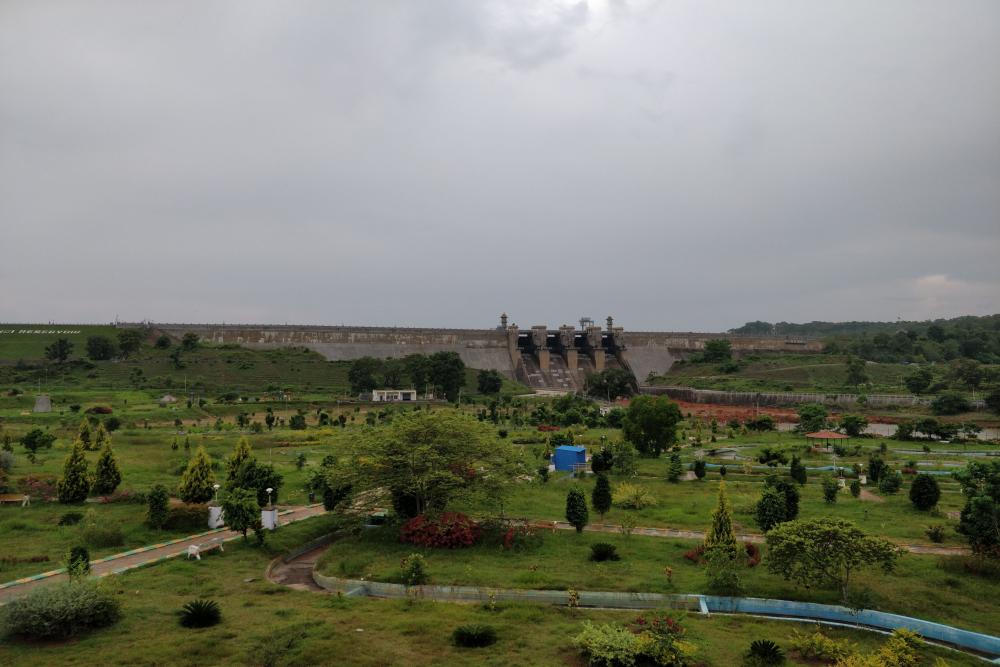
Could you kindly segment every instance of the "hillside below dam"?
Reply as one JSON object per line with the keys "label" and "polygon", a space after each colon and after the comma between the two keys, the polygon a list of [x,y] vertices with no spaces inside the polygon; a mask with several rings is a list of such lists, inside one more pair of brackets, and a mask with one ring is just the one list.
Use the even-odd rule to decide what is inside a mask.
{"label": "hillside below dam", "polygon": [[289,325],[166,323],[136,323],[177,339],[188,333],[195,333],[201,340],[214,344],[236,344],[255,349],[303,347],[313,350],[332,361],[352,360],[367,356],[378,358],[400,358],[414,353],[427,354],[444,351],[456,352],[467,366],[476,369],[493,369],[532,388],[571,391],[583,390],[586,375],[609,368],[621,368],[631,372],[640,385],[650,373],[661,374],[670,369],[676,358],[702,350],[706,341],[714,339],[729,340],[734,351],[822,351],[822,342],[816,339],[774,336],[753,336],[719,333],[627,331],[608,317],[606,327],[596,326],[588,319],[582,319],[579,326],[563,325],[556,328],[538,324],[524,330],[509,322],[505,313],[495,329],[475,329]]}

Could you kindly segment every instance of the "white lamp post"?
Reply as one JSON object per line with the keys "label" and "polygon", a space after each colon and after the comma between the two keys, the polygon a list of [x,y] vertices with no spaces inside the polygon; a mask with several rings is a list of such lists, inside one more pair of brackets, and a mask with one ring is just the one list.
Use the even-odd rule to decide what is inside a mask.
{"label": "white lamp post", "polygon": [[268,494],[268,503],[266,507],[262,508],[261,513],[261,522],[264,529],[269,530],[274,530],[277,526],[277,510],[271,503],[271,493],[273,492],[273,488],[269,487],[265,490]]}
{"label": "white lamp post", "polygon": [[209,516],[208,525],[210,529],[214,529],[221,528],[224,524],[224,520],[222,508],[218,505],[218,492],[220,488],[220,484],[213,484],[214,494],[214,498],[213,502],[209,507]]}

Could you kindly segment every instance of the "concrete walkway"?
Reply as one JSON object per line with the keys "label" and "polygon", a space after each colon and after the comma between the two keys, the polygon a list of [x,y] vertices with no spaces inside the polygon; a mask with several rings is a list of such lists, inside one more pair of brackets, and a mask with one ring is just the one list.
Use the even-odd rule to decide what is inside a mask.
{"label": "concrete walkway", "polygon": [[[202,544],[208,541],[221,538],[227,542],[242,537],[241,533],[223,528],[163,543],[132,550],[90,562],[92,575],[101,577],[119,573],[159,561],[165,560],[186,554],[188,546]],[[0,585],[0,604],[22,596],[42,586],[55,582],[68,580],[64,570],[60,569],[20,579]],[[287,524],[321,514],[325,512],[322,504],[294,507],[279,512],[279,524]]]}

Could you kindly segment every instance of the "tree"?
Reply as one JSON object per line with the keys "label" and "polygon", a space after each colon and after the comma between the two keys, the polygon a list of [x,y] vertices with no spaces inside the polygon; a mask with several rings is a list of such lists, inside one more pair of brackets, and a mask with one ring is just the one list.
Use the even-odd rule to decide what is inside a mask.
{"label": "tree", "polygon": [[581,533],[589,521],[589,514],[585,497],[582,491],[574,488],[568,492],[566,502],[566,518],[569,523],[574,526],[577,532]]}
{"label": "tree", "polygon": [[892,495],[898,492],[902,486],[902,476],[899,472],[890,469],[881,476],[878,483],[878,489],[882,494]]}
{"label": "tree", "polygon": [[902,550],[886,540],[865,535],[854,523],[842,519],[820,518],[820,519],[792,521],[776,526],[766,534],[768,550],[767,565],[769,571],[806,587],[817,585],[839,589],[842,603],[848,603],[851,575],[861,569],[878,568],[887,573],[893,570]]}
{"label": "tree", "polygon": [[992,461],[988,463],[974,461],[969,463],[963,471],[953,474],[961,485],[966,501],[960,516],[958,531],[966,536],[974,553],[1000,559],[1000,461]]}
{"label": "tree", "polygon": [[90,441],[89,445],[85,445],[85,449],[92,451],[98,451],[106,445],[110,444],[111,439],[110,435],[102,422],[98,422],[92,433],[92,437]]}
{"label": "tree", "polygon": [[683,465],[679,454],[675,453],[672,453],[669,458],[667,477],[668,481],[672,483],[678,483],[684,472]]}
{"label": "tree", "polygon": [[144,336],[142,331],[138,329],[124,329],[119,331],[117,335],[118,341],[118,348],[123,358],[126,358],[132,354],[140,350]]}
{"label": "tree", "polygon": [[606,475],[602,474],[598,474],[593,492],[592,493],[591,503],[593,507],[600,515],[602,520],[607,512],[611,509],[612,503],[612,491],[610,483]]}
{"label": "tree", "polygon": [[77,441],[72,447],[70,452],[65,461],[62,478],[57,481],[57,494],[59,502],[65,504],[73,504],[85,501],[90,489],[90,480],[88,472],[88,464],[82,444]]}
{"label": "tree", "polygon": [[818,431],[824,429],[827,425],[828,412],[825,407],[819,404],[804,404],[798,408],[799,421],[796,430],[802,433],[809,433]]}
{"label": "tree", "polygon": [[619,368],[609,368],[599,372],[588,374],[585,380],[585,390],[588,395],[596,398],[611,401],[621,397],[627,397],[633,395],[634,376],[626,370]]}
{"label": "tree", "polygon": [[65,338],[60,338],[45,348],[45,355],[48,360],[57,362],[61,364],[66,361],[72,352],[74,346],[72,342]]}
{"label": "tree", "polygon": [[880,456],[873,454],[869,456],[868,469],[868,478],[871,484],[878,484],[882,477],[886,475],[891,469]]}
{"label": "tree", "polygon": [[931,403],[931,409],[934,414],[939,415],[955,415],[970,411],[972,408],[971,404],[963,394],[955,391],[946,391],[937,396]]}
{"label": "tree", "polygon": [[245,462],[254,458],[251,446],[248,439],[245,436],[240,438],[234,447],[232,454],[226,460],[227,475],[226,480],[230,485],[236,478],[240,468]]}
{"label": "tree", "polygon": [[988,390],[984,400],[987,407],[996,414],[1000,414],[1000,385],[992,385]]}
{"label": "tree", "polygon": [[260,519],[260,508],[254,491],[237,487],[228,490],[222,495],[220,504],[222,508],[226,524],[230,529],[241,533],[245,542],[247,538],[247,533]]}
{"label": "tree", "polygon": [[156,484],[150,491],[147,496],[147,507],[146,522],[149,527],[156,529],[162,529],[167,521],[169,506],[169,495],[166,487],[161,484]]}
{"label": "tree", "polygon": [[47,449],[51,448],[56,438],[51,434],[36,428],[30,431],[20,439],[21,444],[28,452],[28,459],[34,463],[36,459],[37,453],[40,449]]}
{"label": "tree", "polygon": [[766,533],[782,522],[786,520],[786,514],[785,497],[778,489],[765,487],[760,498],[754,508],[755,520],[760,529]]}
{"label": "tree", "polygon": [[108,495],[114,492],[122,480],[122,476],[109,440],[105,442],[98,459],[95,468],[95,477],[93,487],[93,492],[98,495]]}
{"label": "tree", "polygon": [[290,417],[288,422],[290,430],[305,430],[307,426],[305,415],[300,409],[298,412]]}
{"label": "tree", "polygon": [[838,483],[831,475],[824,475],[822,481],[822,489],[824,500],[827,504],[832,504],[836,503],[836,498],[840,488]]}
{"label": "tree", "polygon": [[109,360],[113,358],[117,350],[115,344],[110,338],[103,336],[92,336],[87,338],[86,344],[87,356],[92,360]]}
{"label": "tree", "polygon": [[986,378],[986,373],[984,367],[976,361],[972,359],[956,359],[951,362],[949,366],[948,378],[952,384],[966,387],[972,389],[978,389],[979,387]]}
{"label": "tree", "polygon": [[[256,458],[251,457],[243,462],[237,470],[232,480],[227,484],[227,488],[240,488],[250,490],[256,494],[257,502],[262,506],[268,505],[269,498],[272,503],[278,500],[279,491],[283,482],[283,476],[274,469],[273,465],[259,463]],[[266,491],[270,488],[271,492]]]}
{"label": "tree", "polygon": [[187,332],[182,336],[181,343],[181,348],[185,351],[193,351],[198,348],[200,340],[198,335],[192,332]]}
{"label": "tree", "polygon": [[914,369],[904,377],[904,383],[907,389],[914,394],[921,394],[926,391],[933,381],[933,374],[930,368],[921,366]]}
{"label": "tree", "polygon": [[410,354],[403,358],[403,367],[405,372],[408,377],[412,387],[419,390],[425,390],[429,380],[430,365],[427,356],[420,354]]}
{"label": "tree", "polygon": [[705,342],[703,352],[701,358],[706,362],[712,363],[729,361],[732,357],[731,344],[729,340],[721,339],[712,339]]}
{"label": "tree", "polygon": [[706,462],[702,459],[697,459],[693,464],[692,468],[696,478],[701,481],[705,477],[706,473]]}
{"label": "tree", "polygon": [[909,495],[911,502],[918,510],[927,511],[936,506],[940,498],[941,494],[939,485],[935,477],[928,474],[923,473],[917,475],[910,486]]}
{"label": "tree", "polygon": [[159,335],[154,342],[154,347],[162,350],[169,349],[172,345],[172,341],[170,337],[164,334]]}
{"label": "tree", "polygon": [[376,373],[380,370],[381,363],[376,359],[369,356],[365,356],[353,361],[348,371],[348,381],[350,382],[352,394],[356,394],[369,393],[377,387]]}
{"label": "tree", "polygon": [[765,488],[769,487],[774,488],[783,494],[785,501],[785,520],[792,520],[797,518],[799,511],[799,507],[800,493],[794,484],[776,475],[769,475],[765,480]]}
{"label": "tree", "polygon": [[203,446],[199,446],[194,455],[189,461],[178,489],[180,498],[187,503],[205,503],[213,498],[215,478],[212,470],[210,458]]}
{"label": "tree", "polygon": [[272,430],[274,425],[277,420],[272,408],[269,407],[266,412],[264,420],[268,430]]}
{"label": "tree", "polygon": [[790,466],[789,473],[793,480],[804,486],[807,482],[808,476],[808,472],[806,467],[798,456],[793,455]]}
{"label": "tree", "polygon": [[865,360],[854,356],[849,356],[846,363],[847,376],[846,379],[846,384],[850,386],[855,386],[867,383],[870,379],[866,372],[866,364]]}
{"label": "tree", "polygon": [[847,436],[854,437],[858,437],[868,428],[869,422],[866,418],[860,415],[850,414],[846,414],[841,417],[840,423],[840,427]]}
{"label": "tree", "polygon": [[492,427],[456,410],[411,411],[397,416],[389,425],[369,431],[352,440],[347,457],[329,470],[328,481],[331,489],[351,485],[357,503],[370,502],[373,507],[378,505],[380,493],[386,492],[391,496],[394,507],[402,517],[411,518],[426,512],[442,512],[454,500],[476,498],[501,506],[515,478],[525,470],[520,461],[520,452],[507,440],[497,440]]}
{"label": "tree", "polygon": [[732,510],[725,489],[725,481],[720,481],[716,507],[712,515],[712,524],[705,538],[705,549],[722,548],[732,552],[735,556],[738,552],[738,543],[732,526]]}
{"label": "tree", "polygon": [[90,450],[93,437],[92,435],[91,424],[88,418],[85,417],[81,422],[78,429],[77,439],[83,444],[84,449]]}
{"label": "tree", "polygon": [[477,376],[477,383],[478,391],[483,394],[498,394],[502,388],[502,377],[498,371],[492,370],[480,370]]}
{"label": "tree", "polygon": [[643,395],[635,398],[630,402],[623,419],[623,432],[626,439],[635,445],[639,452],[644,456],[658,457],[663,450],[676,442],[676,428],[682,417],[679,406],[665,396],[655,396]]}
{"label": "tree", "polygon": [[437,352],[429,356],[429,376],[431,383],[443,393],[449,401],[457,400],[459,392],[465,383],[465,364],[456,352]]}

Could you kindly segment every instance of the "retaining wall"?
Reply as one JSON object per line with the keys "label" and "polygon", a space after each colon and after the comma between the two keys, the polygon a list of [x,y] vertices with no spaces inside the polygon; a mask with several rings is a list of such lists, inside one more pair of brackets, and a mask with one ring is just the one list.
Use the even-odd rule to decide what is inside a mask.
{"label": "retaining wall", "polygon": [[[695,403],[706,403],[730,405],[793,406],[805,403],[817,403],[846,408],[857,408],[859,395],[846,393],[827,394],[809,393],[743,392],[698,389],[680,386],[642,386],[641,393],[657,395],[666,395],[677,400]],[[897,406],[910,407],[914,406],[927,407],[932,402],[931,398],[908,395],[875,395],[866,395],[866,405],[874,407]],[[981,409],[985,408],[983,400],[970,401],[974,409]]]}

